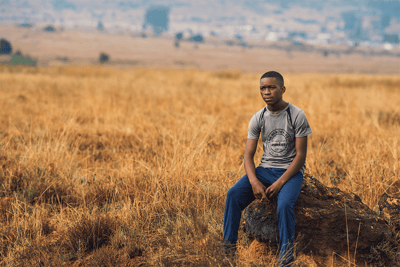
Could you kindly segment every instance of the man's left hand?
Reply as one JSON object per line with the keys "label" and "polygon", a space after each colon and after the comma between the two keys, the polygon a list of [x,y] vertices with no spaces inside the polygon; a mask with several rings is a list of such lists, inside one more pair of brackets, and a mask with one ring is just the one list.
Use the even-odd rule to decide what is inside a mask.
{"label": "man's left hand", "polygon": [[282,187],[282,185],[277,181],[272,184],[272,185],[267,188],[265,192],[266,192],[266,196],[270,199],[272,199],[277,196]]}

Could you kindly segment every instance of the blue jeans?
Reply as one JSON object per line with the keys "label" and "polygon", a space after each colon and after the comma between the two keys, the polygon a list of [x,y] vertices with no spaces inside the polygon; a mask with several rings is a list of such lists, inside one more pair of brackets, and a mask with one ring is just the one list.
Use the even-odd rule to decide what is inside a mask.
{"label": "blue jeans", "polygon": [[[300,171],[287,181],[278,194],[277,207],[277,212],[279,235],[279,242],[280,262],[285,254],[285,264],[293,262],[293,248],[295,229],[295,216],[293,208],[300,192],[303,180],[303,175]],[[223,234],[224,240],[224,248],[235,250],[238,237],[238,233],[241,216],[241,212],[255,199],[249,179],[245,174],[237,183],[228,190],[227,194],[224,218],[224,230]],[[286,169],[270,168],[259,167],[256,168],[256,176],[261,183],[267,187],[269,186],[282,176]]]}

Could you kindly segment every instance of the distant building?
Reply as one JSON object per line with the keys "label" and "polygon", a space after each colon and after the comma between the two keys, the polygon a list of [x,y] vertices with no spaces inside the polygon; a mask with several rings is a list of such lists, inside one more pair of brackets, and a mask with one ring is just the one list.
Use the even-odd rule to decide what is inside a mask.
{"label": "distant building", "polygon": [[99,21],[97,26],[97,30],[102,31],[104,30],[104,26],[103,26],[102,22]]}
{"label": "distant building", "polygon": [[143,29],[146,29],[147,25],[148,25],[152,26],[153,30],[156,35],[160,35],[163,31],[167,31],[169,26],[169,13],[170,9],[168,7],[160,6],[153,6],[155,7],[151,7],[146,10],[145,19],[144,26],[143,24]]}
{"label": "distant building", "polygon": [[190,37],[189,36],[189,41],[198,42],[203,42],[204,40],[203,36],[200,34],[196,35],[194,35]]}
{"label": "distant building", "polygon": [[399,35],[397,34],[384,34],[383,38],[383,42],[391,43],[396,44],[400,43],[399,42]]}
{"label": "distant building", "polygon": [[280,40],[287,38],[289,34],[286,32],[269,32],[265,38],[266,41],[274,42]]}
{"label": "distant building", "polygon": [[52,26],[51,25],[47,26],[45,29],[44,27],[44,31],[50,32],[54,32],[55,30],[56,29]]}
{"label": "distant building", "polygon": [[22,23],[18,25],[21,27],[28,28],[34,27],[33,26],[33,24],[29,23]]}

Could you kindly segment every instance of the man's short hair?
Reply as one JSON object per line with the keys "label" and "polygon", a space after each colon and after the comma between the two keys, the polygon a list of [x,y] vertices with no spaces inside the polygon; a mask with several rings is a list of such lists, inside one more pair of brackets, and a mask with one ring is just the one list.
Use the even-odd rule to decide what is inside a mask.
{"label": "man's short hair", "polygon": [[274,78],[281,83],[282,86],[284,86],[284,81],[283,76],[279,73],[275,71],[270,71],[265,73],[261,76],[260,80],[264,78]]}

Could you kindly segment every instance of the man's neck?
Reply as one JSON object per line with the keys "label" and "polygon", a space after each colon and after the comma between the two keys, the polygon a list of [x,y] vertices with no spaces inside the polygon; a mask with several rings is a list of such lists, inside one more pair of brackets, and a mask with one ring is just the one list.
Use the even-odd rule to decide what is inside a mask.
{"label": "man's neck", "polygon": [[267,106],[269,111],[272,113],[277,113],[283,110],[287,107],[288,103],[282,100],[282,101],[279,102],[274,104],[275,105],[269,105]]}

